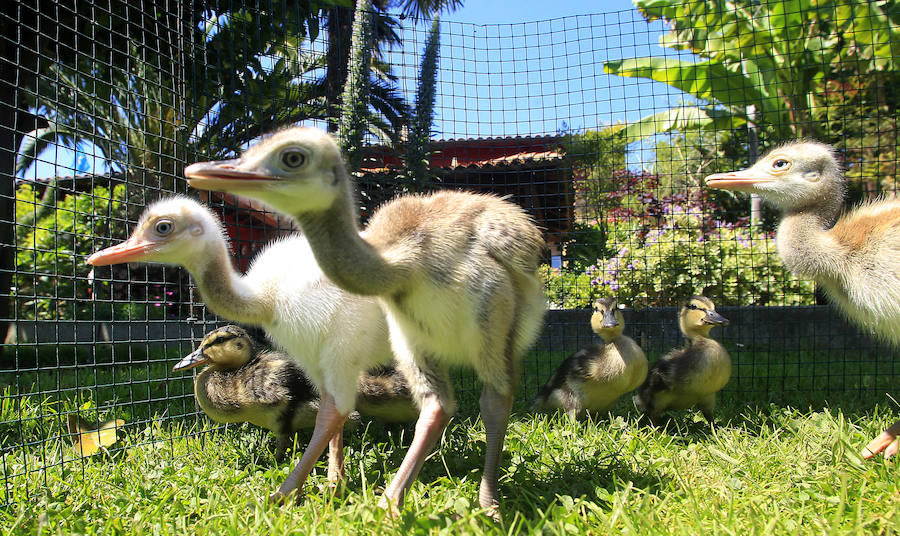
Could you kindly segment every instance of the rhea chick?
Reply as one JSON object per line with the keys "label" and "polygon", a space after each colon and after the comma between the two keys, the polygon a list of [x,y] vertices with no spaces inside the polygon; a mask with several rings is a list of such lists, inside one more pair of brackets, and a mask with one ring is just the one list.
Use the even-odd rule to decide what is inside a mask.
{"label": "rhea chick", "polygon": [[[787,268],[799,276],[815,280],[849,320],[895,346],[900,344],[900,205],[900,199],[892,196],[863,204],[841,215],[845,188],[845,181],[833,147],[813,141],[795,141],[773,149],[745,170],[708,176],[705,181],[710,187],[755,193],[782,210],[783,214],[776,233],[779,255]],[[869,458],[883,450],[888,457],[898,452],[897,436],[900,432],[900,420],[863,448],[862,456]]]}
{"label": "rhea chick", "polygon": [[716,311],[712,300],[702,296],[693,296],[684,304],[679,313],[679,328],[687,339],[687,345],[683,348],[672,350],[652,365],[644,383],[638,390],[634,398],[635,406],[644,411],[655,424],[663,411],[685,409],[698,406],[708,422],[713,424],[716,395],[729,381],[731,373],[731,360],[729,354],[721,344],[708,336],[712,327],[728,325],[729,321]]}
{"label": "rhea chick", "polygon": [[[373,214],[366,229],[360,233],[353,181],[334,139],[320,130],[298,127],[280,131],[249,148],[238,160],[192,164],[184,172],[192,187],[257,198],[298,221],[322,272],[346,292],[375,297],[385,314],[396,362],[408,379],[421,411],[411,447],[379,504],[395,512],[456,407],[448,372],[451,366],[471,366],[482,381],[481,413],[486,433],[485,462],[478,501],[491,515],[498,516],[499,496],[498,489],[499,463],[523,354],[539,335],[546,304],[537,269],[546,244],[540,231],[522,208],[495,196],[446,191],[428,195],[403,195],[385,204]],[[302,460],[272,498],[280,501],[302,485],[329,438],[340,426],[348,413],[333,402],[332,393],[322,392],[321,420]]]}
{"label": "rhea chick", "polygon": [[602,338],[603,342],[583,349],[568,357],[556,370],[548,381],[540,390],[533,403],[534,409],[540,411],[564,410],[570,417],[577,418],[584,417],[588,411],[606,411],[624,394],[633,390],[643,382],[647,376],[648,364],[645,354],[633,340],[623,334],[625,322],[615,298],[600,298],[594,304],[594,312],[590,321],[593,331]]}
{"label": "rhea chick", "polygon": [[[178,196],[160,200],[147,207],[128,240],[95,253],[86,260],[89,264],[100,266],[130,262],[156,262],[185,267],[193,277],[207,307],[221,317],[243,324],[263,327],[270,340],[296,360],[323,397],[350,415],[354,408],[359,378],[364,371],[392,361],[385,316],[374,299],[348,293],[335,286],[320,270],[304,237],[295,234],[270,243],[257,254],[246,273],[238,273],[231,262],[228,239],[223,224],[213,212],[193,199]],[[326,440],[329,444],[328,477],[333,484],[343,477],[342,426],[337,426]],[[323,414],[321,402],[316,426]]]}

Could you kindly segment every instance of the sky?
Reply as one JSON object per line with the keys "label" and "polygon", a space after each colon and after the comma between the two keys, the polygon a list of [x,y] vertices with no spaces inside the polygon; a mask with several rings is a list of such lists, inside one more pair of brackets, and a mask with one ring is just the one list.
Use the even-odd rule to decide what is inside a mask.
{"label": "sky", "polygon": [[468,0],[457,10],[442,16],[444,20],[449,21],[482,24],[497,24],[516,23],[557,18],[569,16],[629,10],[635,9],[630,0],[597,0],[593,1],[581,0],[518,0],[514,1],[506,0]]}
{"label": "sky", "polygon": [[[670,86],[641,79],[631,79],[604,74],[603,65],[606,61],[643,56],[675,56],[676,52],[657,45],[667,30],[661,21],[647,23],[628,0],[614,0],[605,2],[517,0],[511,1],[468,1],[458,10],[442,16],[441,50],[435,128],[438,138],[454,138],[541,135],[600,128],[620,121],[633,121],[679,103],[683,95]],[[425,31],[422,24],[416,31],[404,33],[403,57],[391,59],[399,72],[409,99],[413,101],[419,56],[424,46]]]}
{"label": "sky", "polygon": [[[673,54],[657,44],[665,29],[661,22],[647,24],[628,0],[597,2],[574,0],[532,0],[500,1],[468,0],[456,11],[442,15],[441,51],[435,124],[435,138],[459,138],[540,135],[600,128],[621,121],[632,121],[678,102],[678,92],[663,84],[607,75],[603,71],[604,61],[639,56]],[[406,21],[402,36],[405,43],[388,57],[400,79],[401,89],[410,103],[414,101],[418,68],[427,28],[425,22],[415,26]],[[105,172],[105,166],[90,146],[77,155],[69,149],[56,147],[42,154],[43,162],[28,171],[27,178],[73,174],[73,170]]]}

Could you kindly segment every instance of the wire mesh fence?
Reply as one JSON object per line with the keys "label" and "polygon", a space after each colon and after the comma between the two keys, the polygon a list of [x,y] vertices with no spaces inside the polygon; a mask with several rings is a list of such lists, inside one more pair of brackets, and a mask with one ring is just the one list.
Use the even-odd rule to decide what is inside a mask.
{"label": "wire mesh fence", "polygon": [[[813,9],[763,3],[761,16],[689,2],[699,8],[684,16],[657,8],[495,26],[441,21],[434,121],[425,151],[428,162],[425,177],[407,174],[409,135],[428,26],[378,11],[365,145],[357,174],[363,218],[397,193],[452,188],[506,195],[529,211],[545,234],[550,249],[542,269],[550,308],[543,337],[527,357],[520,398],[530,398],[565,356],[592,342],[588,310],[596,297],[614,295],[627,305],[627,331],[652,357],[680,343],[675,307],[693,293],[710,296],[733,323],[718,334],[736,363],[728,393],[788,402],[825,401],[836,392],[883,395],[897,379],[892,351],[842,321],[811,284],[783,269],[774,243],[775,211],[750,199],[703,188],[705,175],[747,166],[761,151],[783,140],[809,136],[836,145],[848,176],[852,203],[893,191],[897,156],[897,15],[887,3],[821,2]],[[227,321],[207,311],[186,270],[155,264],[92,268],[84,262],[90,253],[126,238],[149,202],[175,194],[199,198],[215,210],[232,242],[234,264],[243,271],[263,244],[295,231],[291,221],[240,198],[189,191],[181,172],[192,161],[233,157],[266,132],[297,122],[335,130],[347,65],[352,10],[321,2],[60,2],[20,2],[2,16],[2,190],[0,194],[0,314],[6,326],[0,374],[0,440],[5,504],[13,487],[33,486],[77,469],[83,435],[74,417],[90,423],[121,421],[123,445],[160,444],[175,436],[205,429],[193,401],[192,376],[170,371],[176,360],[191,351],[205,332]],[[461,391],[475,393],[474,376],[459,372]]]}

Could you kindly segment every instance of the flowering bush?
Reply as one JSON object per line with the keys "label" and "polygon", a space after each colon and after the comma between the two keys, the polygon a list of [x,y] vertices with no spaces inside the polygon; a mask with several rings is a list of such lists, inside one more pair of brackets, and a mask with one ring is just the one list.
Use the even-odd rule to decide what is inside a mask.
{"label": "flowering bush", "polygon": [[[705,192],[697,190],[657,197],[658,176],[646,173],[637,174],[624,170],[615,174],[620,187],[604,202],[606,209],[604,216],[581,226],[593,228],[589,233],[577,227],[578,234],[567,245],[569,271],[542,270],[551,306],[565,308],[589,307],[594,298],[601,296],[616,296],[636,306],[667,305],[692,294],[706,294],[724,305],[794,305],[815,303],[813,282],[798,280],[784,268],[778,256],[772,235],[759,231],[751,231],[744,219],[726,222],[714,218],[716,212]],[[579,236],[603,237],[593,250],[580,241]],[[592,259],[583,255],[597,253]]]}
{"label": "flowering bush", "polygon": [[630,230],[634,239],[621,245],[613,257],[602,259],[585,271],[595,289],[591,295],[614,295],[635,305],[670,305],[675,300],[694,294],[713,295],[721,305],[794,305],[815,303],[813,282],[797,280],[779,260],[773,236],[762,233],[752,233],[749,228],[714,221],[711,228],[700,212],[687,210],[674,204],[660,227],[642,233],[632,221],[622,224],[626,231]]}

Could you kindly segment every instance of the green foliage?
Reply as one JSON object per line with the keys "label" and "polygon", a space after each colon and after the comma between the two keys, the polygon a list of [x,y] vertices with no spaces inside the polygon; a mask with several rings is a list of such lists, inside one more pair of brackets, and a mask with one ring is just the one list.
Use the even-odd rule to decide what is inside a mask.
{"label": "green foliage", "polygon": [[551,308],[556,309],[574,309],[591,307],[595,299],[600,296],[596,287],[592,282],[592,276],[582,271],[562,270],[546,265],[540,265],[539,275],[544,285],[547,298]]}
{"label": "green foliage", "polygon": [[600,218],[586,223],[575,222],[568,239],[564,244],[565,258],[569,270],[581,271],[594,264],[598,258],[607,258],[616,252],[608,247],[610,241],[609,232],[609,227],[605,219]]}
{"label": "green foliage", "polygon": [[429,170],[428,147],[432,132],[434,117],[434,108],[436,96],[436,83],[438,71],[438,57],[440,41],[440,33],[439,20],[435,17],[427,37],[421,63],[417,89],[415,108],[410,127],[407,142],[406,164],[409,188],[413,190],[421,190],[422,186],[432,181],[432,175]]}
{"label": "green foliage", "polygon": [[353,22],[350,58],[348,68],[348,75],[344,86],[339,123],[339,136],[341,148],[350,170],[357,171],[361,166],[363,140],[366,130],[366,119],[369,102],[368,81],[372,63],[373,40],[372,29],[373,8],[371,0],[358,0]]}
{"label": "green foliage", "polygon": [[581,220],[600,217],[600,209],[606,194],[615,187],[611,179],[615,170],[625,169],[628,140],[624,136],[623,124],[598,130],[589,130],[580,134],[569,134],[562,141],[563,150],[572,161],[575,167],[573,184],[576,192],[576,213]]}
{"label": "green foliage", "polygon": [[661,39],[662,46],[695,53],[699,61],[686,61],[668,57],[652,57],[609,61],[604,66],[606,72],[623,76],[653,79],[682,90],[698,99],[699,105],[684,105],[646,117],[627,127],[627,138],[640,139],[659,132],[700,129],[729,130],[751,123],[757,124],[772,140],[808,136],[822,138],[822,120],[828,113],[825,83],[836,75],[836,65],[858,63],[873,71],[893,71],[900,43],[900,27],[890,18],[896,15],[887,3],[864,0],[815,0],[710,2],[706,0],[635,0],[635,4],[648,20],[664,19],[670,26],[670,33]]}
{"label": "green foliage", "polygon": [[[172,77],[171,58],[134,43],[113,55],[114,61],[92,61],[83,58],[77,62],[52,64],[39,80],[37,91],[27,94],[28,104],[50,123],[26,137],[17,162],[17,171],[29,168],[44,149],[55,143],[72,148],[83,142],[94,143],[110,168],[127,170],[137,182],[172,189],[184,160],[199,153],[209,158],[227,158],[261,134],[309,119],[329,119],[328,92],[322,72],[326,64],[326,55],[312,51],[309,43],[319,35],[320,14],[328,8],[350,4],[348,0],[301,2],[290,0],[275,9],[238,7],[205,14],[208,18],[186,42],[201,43],[202,54],[178,56],[187,63],[180,67],[192,82],[181,88],[179,77]],[[407,119],[408,108],[396,88],[389,66],[379,61],[365,81],[374,111],[368,113],[369,131],[388,141],[395,140]]]}
{"label": "green foliage", "polygon": [[623,244],[612,258],[598,260],[596,265],[586,270],[598,295],[613,295],[634,306],[672,305],[676,300],[695,294],[711,295],[720,305],[806,305],[815,303],[813,282],[796,280],[784,267],[777,253],[774,239],[770,236],[719,222],[710,231],[704,228],[707,223],[699,211],[674,206],[661,228],[646,231],[633,221],[622,223],[617,231],[633,238]]}
{"label": "green foliage", "polygon": [[[91,304],[87,301],[89,289],[87,277],[91,267],[82,261],[97,248],[93,238],[100,236],[121,236],[125,234],[124,215],[125,185],[117,185],[112,192],[98,185],[89,193],[74,192],[62,199],[54,209],[47,212],[30,226],[17,225],[17,249],[14,288],[19,318],[47,320],[93,318]],[[41,209],[37,191],[26,182],[16,189],[16,221],[26,221],[30,214]],[[109,318],[111,313],[107,311],[103,316]]]}

